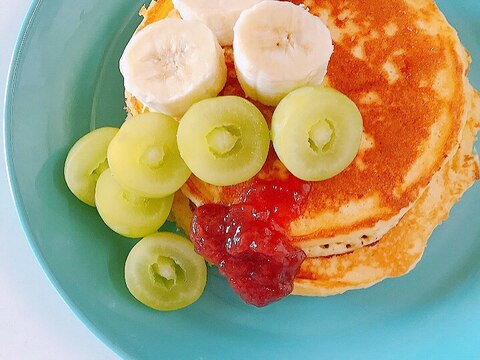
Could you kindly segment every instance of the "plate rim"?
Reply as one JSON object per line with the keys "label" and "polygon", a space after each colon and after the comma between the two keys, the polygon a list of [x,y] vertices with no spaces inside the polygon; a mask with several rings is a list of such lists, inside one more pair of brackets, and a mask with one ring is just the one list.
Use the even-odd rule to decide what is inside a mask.
{"label": "plate rim", "polygon": [[55,291],[74,315],[87,330],[103,344],[118,356],[123,359],[132,359],[132,356],[126,352],[112,341],[97,328],[94,324],[78,306],[74,300],[65,291],[48,265],[46,260],[37,245],[36,237],[32,232],[19,189],[17,183],[18,183],[13,160],[12,128],[13,116],[12,110],[15,98],[16,82],[19,64],[23,54],[26,39],[29,37],[31,28],[42,5],[45,0],[32,0],[27,12],[24,18],[15,42],[8,70],[4,96],[3,124],[4,156],[4,161],[6,165],[7,180],[11,196],[13,200],[15,210],[23,232],[38,264]]}

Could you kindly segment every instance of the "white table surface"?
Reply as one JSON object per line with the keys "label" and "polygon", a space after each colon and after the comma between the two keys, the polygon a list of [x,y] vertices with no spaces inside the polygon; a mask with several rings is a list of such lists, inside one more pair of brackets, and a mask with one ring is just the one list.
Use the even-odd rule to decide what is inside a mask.
{"label": "white table surface", "polygon": [[[4,360],[43,359],[54,360],[58,359],[81,360],[87,359],[92,360],[99,359],[106,360],[119,358],[102,343],[80,322],[66,305],[49,282],[36,261],[23,232],[16,214],[8,184],[4,155],[3,130],[2,131],[0,157],[0,329],[0,359]],[[12,1],[0,0],[0,95],[4,93],[9,63],[18,32],[30,4],[30,0],[18,0]],[[3,96],[0,101],[0,116],[3,128]]]}

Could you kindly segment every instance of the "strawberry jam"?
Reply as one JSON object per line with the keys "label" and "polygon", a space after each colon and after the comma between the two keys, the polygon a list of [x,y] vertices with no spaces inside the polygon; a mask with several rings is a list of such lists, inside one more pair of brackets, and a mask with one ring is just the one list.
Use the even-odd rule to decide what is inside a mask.
{"label": "strawberry jam", "polygon": [[301,182],[279,181],[274,182],[258,181],[239,199],[240,203],[231,205],[207,204],[196,209],[194,213],[194,217],[190,236],[197,252],[210,262],[215,263],[222,274],[226,276],[231,286],[245,302],[259,307],[267,305],[292,293],[294,279],[306,255],[302,250],[294,247],[285,229],[291,219],[301,213],[304,200],[310,189],[308,183]]}

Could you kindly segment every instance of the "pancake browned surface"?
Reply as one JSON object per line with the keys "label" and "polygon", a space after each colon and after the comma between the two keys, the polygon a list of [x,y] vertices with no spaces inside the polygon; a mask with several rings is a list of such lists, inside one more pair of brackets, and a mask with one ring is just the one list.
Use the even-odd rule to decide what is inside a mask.
{"label": "pancake browned surface", "polygon": [[[359,154],[353,163],[341,174],[327,181],[313,183],[304,212],[290,224],[290,235],[313,258],[306,260],[296,282],[295,293],[309,295],[329,295],[360,287],[366,287],[387,277],[400,275],[411,269],[420,258],[430,232],[447,216],[449,210],[478,175],[477,161],[471,154],[480,115],[472,110],[473,91],[466,77],[470,59],[455,33],[432,1],[333,0],[329,1],[306,1],[305,5],[325,22],[332,33],[335,49],[327,74],[328,84],[349,96],[358,105],[364,120],[364,136]],[[192,176],[181,191],[196,205],[214,202],[235,204],[250,187],[253,180],[236,186],[222,188],[209,185]],[[272,151],[258,178],[283,178],[291,176]],[[222,94],[245,96],[236,78],[231,47],[225,49],[228,71],[228,82]],[[145,21],[140,27],[164,17],[172,8],[168,0],[153,4],[144,12]],[[177,195],[175,214],[183,228],[190,224],[191,212],[186,198]],[[127,104],[132,114],[149,110],[127,93]],[[256,103],[269,121],[274,109]],[[457,151],[463,133],[462,149]],[[364,247],[380,240],[376,245]],[[339,256],[323,256],[347,253]],[[472,118],[465,128],[468,117]]]}
{"label": "pancake browned surface", "polygon": [[[444,20],[437,8],[429,1],[420,10],[402,1],[337,1],[314,1],[306,4],[312,13],[320,16],[331,30],[336,48],[328,69],[328,84],[350,97],[358,106],[363,116],[365,133],[362,148],[355,162],[339,175],[326,181],[314,182],[303,213],[290,224],[290,236],[311,256],[341,253],[376,241],[393,227],[418,198],[436,173],[457,148],[460,135],[467,117],[466,75],[469,57],[460,45],[455,32]],[[220,188],[208,185],[193,176],[182,190],[197,205],[213,202],[236,203],[256,179],[236,186]],[[288,177],[288,173],[272,151],[269,159],[257,178]],[[231,48],[225,48],[229,67],[229,80],[223,94],[245,96],[236,79]],[[263,106],[259,106],[269,120],[273,109]],[[433,26],[438,33],[423,31]]]}

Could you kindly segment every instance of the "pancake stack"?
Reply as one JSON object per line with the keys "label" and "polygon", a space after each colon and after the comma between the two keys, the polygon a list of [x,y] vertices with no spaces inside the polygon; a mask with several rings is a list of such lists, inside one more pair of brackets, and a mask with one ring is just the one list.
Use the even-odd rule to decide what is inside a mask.
{"label": "pancake stack", "polygon": [[[288,231],[294,244],[302,249],[308,256],[295,280],[294,294],[324,296],[342,293],[348,290],[368,287],[388,277],[400,276],[411,270],[421,258],[430,234],[448,215],[451,208],[480,176],[480,168],[473,147],[480,124],[480,96],[469,83],[467,77],[470,58],[454,31],[432,0],[396,0],[387,2],[379,0],[321,1],[293,1],[305,6],[311,13],[320,17],[332,34],[335,50],[328,68],[325,84],[343,92],[355,102],[363,116],[364,134],[358,156],[346,170],[332,179],[313,183],[303,213],[291,222]],[[175,197],[173,211],[178,225],[189,233],[193,208],[208,203],[234,204],[255,179],[235,186],[219,187],[207,184],[193,176]],[[170,1],[158,1],[140,11],[144,19],[138,30],[167,16],[179,16]],[[232,47],[224,47],[228,76],[227,84],[221,94],[246,97],[236,78]],[[292,176],[271,150],[266,164],[256,177],[262,179],[288,178]],[[126,93],[127,109],[132,116],[149,110],[130,94]],[[274,108],[255,103],[269,122]]]}

